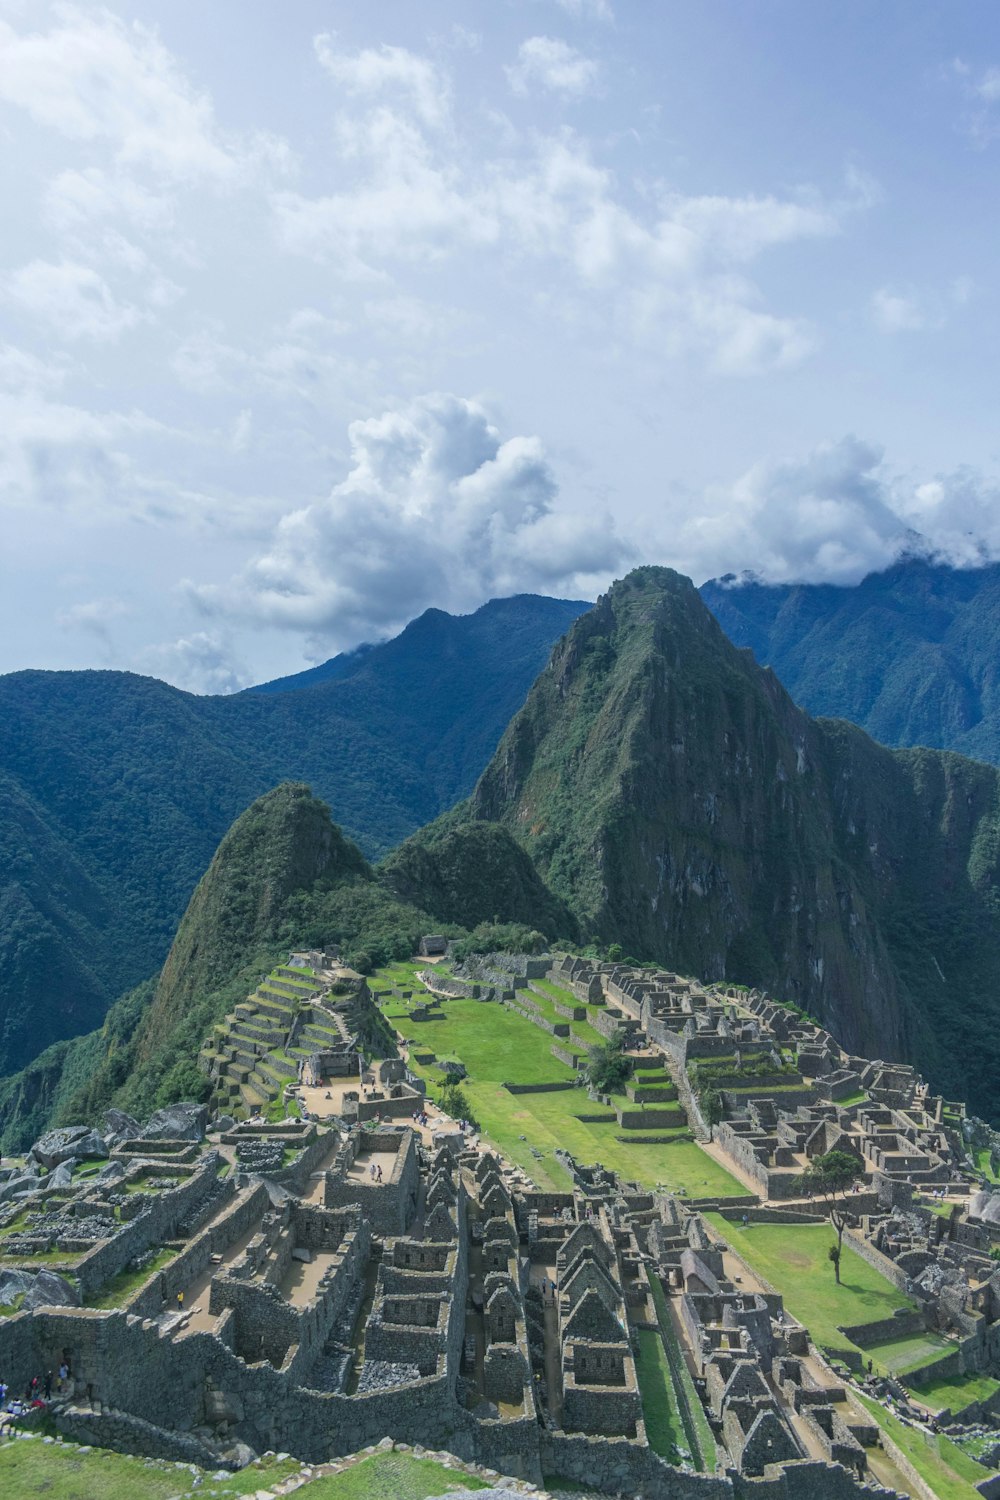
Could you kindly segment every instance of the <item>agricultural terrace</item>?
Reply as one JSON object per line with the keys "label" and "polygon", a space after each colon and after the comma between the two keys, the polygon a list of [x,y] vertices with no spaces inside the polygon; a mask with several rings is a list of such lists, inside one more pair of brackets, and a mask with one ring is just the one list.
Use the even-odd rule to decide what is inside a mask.
{"label": "agricultural terrace", "polygon": [[[386,1018],[407,1042],[411,1069],[425,1080],[433,1098],[443,1075],[427,1057],[460,1059],[468,1074],[462,1085],[485,1137],[529,1173],[539,1185],[561,1191],[571,1187],[571,1176],[554,1154],[557,1147],[568,1151],[583,1164],[599,1163],[626,1178],[696,1198],[745,1194],[744,1187],[693,1140],[687,1129],[657,1130],[655,1142],[645,1138],[642,1132],[622,1132],[613,1113],[595,1105],[581,1088],[568,1087],[558,1092],[511,1095],[502,1084],[576,1083],[575,1070],[552,1055],[553,1036],[505,1005],[460,999],[442,1001],[442,1020],[414,1021],[410,1005],[397,991],[413,988],[415,1001],[426,993],[415,975],[421,963],[396,964],[375,974],[370,984]],[[579,1053],[600,1037],[586,1022],[572,1022]],[[549,997],[567,1005],[581,1002],[549,985]],[[600,1122],[580,1121],[579,1114],[604,1114]]]}
{"label": "agricultural terrace", "polygon": [[[729,1222],[720,1213],[705,1213],[705,1219],[753,1270],[781,1291],[787,1309],[808,1328],[816,1344],[832,1352],[858,1348],[841,1332],[840,1327],[874,1322],[891,1316],[899,1308],[912,1308],[915,1304],[845,1243],[841,1263],[841,1284],[837,1285],[827,1251],[837,1238],[830,1225],[740,1224]],[[954,1347],[938,1334],[927,1333],[876,1345],[860,1352],[866,1360],[871,1357],[878,1373],[903,1375]]]}
{"label": "agricultural terrace", "polygon": [[940,1500],[981,1500],[981,1493],[976,1487],[987,1471],[942,1433],[930,1433],[901,1421],[881,1404],[859,1394],[857,1399],[882,1430],[897,1446]]}

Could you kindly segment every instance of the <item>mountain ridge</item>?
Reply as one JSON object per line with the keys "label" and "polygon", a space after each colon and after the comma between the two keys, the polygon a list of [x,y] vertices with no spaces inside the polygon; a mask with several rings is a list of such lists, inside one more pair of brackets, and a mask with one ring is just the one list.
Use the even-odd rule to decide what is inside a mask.
{"label": "mountain ridge", "polygon": [[1000,755],[1000,563],[959,569],[923,556],[909,556],[853,585],[811,584],[767,585],[755,579],[714,578],[701,586],[700,593],[735,644],[751,648],[759,664],[772,666],[793,698],[812,714],[850,718],[883,744],[948,749],[998,765]]}
{"label": "mountain ridge", "polygon": [[362,654],[349,676],[287,691],[201,698],[139,674],[102,671],[50,673],[33,670],[0,677],[0,1039],[0,1074],[21,1066],[45,1046],[99,1025],[110,1002],[160,968],[192,890],[230,824],[256,798],[282,779],[305,780],[337,807],[344,826],[376,858],[468,791],[559,635],[584,605],[532,596],[491,602],[467,617],[428,611],[395,639]]}

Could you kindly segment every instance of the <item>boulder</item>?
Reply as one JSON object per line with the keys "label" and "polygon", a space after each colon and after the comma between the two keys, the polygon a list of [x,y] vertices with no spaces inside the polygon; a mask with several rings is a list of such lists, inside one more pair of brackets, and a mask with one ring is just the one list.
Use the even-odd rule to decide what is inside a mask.
{"label": "boulder", "polygon": [[307,1247],[295,1247],[291,1253],[291,1259],[307,1264],[312,1262],[313,1258],[312,1252]]}
{"label": "boulder", "polygon": [[87,1126],[70,1126],[48,1132],[36,1141],[31,1149],[30,1155],[45,1168],[50,1169],[73,1157],[82,1159],[106,1157],[108,1153],[106,1141],[95,1131]]}
{"label": "boulder", "polygon": [[50,1270],[41,1270],[36,1275],[32,1285],[25,1295],[23,1307],[27,1310],[50,1306],[79,1306],[81,1298],[78,1289],[63,1277]]}
{"label": "boulder", "polygon": [[180,1140],[200,1142],[205,1138],[208,1121],[208,1110],[206,1105],[193,1103],[178,1103],[155,1112],[140,1132],[141,1138],[151,1140]]}
{"label": "boulder", "polygon": [[108,1109],[104,1117],[104,1128],[105,1134],[113,1147],[128,1139],[136,1139],[141,1133],[141,1127],[139,1121],[129,1114],[123,1111],[115,1109]]}
{"label": "boulder", "polygon": [[124,1177],[126,1173],[125,1165],[120,1161],[110,1161],[93,1179],[94,1183],[104,1185],[117,1181]]}
{"label": "boulder", "polygon": [[224,1114],[217,1117],[213,1122],[211,1127],[214,1132],[225,1133],[234,1129],[236,1123],[235,1118],[228,1114]]}
{"label": "boulder", "polygon": [[77,1162],[77,1158],[73,1157],[61,1163],[51,1171],[46,1181],[45,1188],[62,1188],[69,1187],[72,1183],[73,1168]]}
{"label": "boulder", "polygon": [[0,1305],[12,1306],[18,1296],[26,1295],[30,1289],[34,1280],[34,1274],[27,1271],[15,1269],[0,1270]]}
{"label": "boulder", "polygon": [[37,1164],[31,1162],[22,1170],[18,1172],[0,1185],[0,1203],[13,1199],[33,1190],[37,1191],[39,1185]]}

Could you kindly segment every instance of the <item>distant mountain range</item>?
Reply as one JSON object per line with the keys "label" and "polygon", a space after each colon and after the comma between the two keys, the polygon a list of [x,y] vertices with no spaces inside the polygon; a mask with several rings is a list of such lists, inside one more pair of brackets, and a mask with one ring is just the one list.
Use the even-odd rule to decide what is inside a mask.
{"label": "distant mountain range", "polygon": [[[0,678],[0,1073],[12,1072],[52,1042],[99,1026],[112,999],[156,973],[197,880],[234,817],[280,780],[307,782],[369,858],[378,859],[470,793],[557,641],[589,607],[584,603],[517,595],[460,618],[430,609],[390,643],[361,647],[318,667],[230,697],[195,697],[148,678],[113,672],[21,672]],[[812,713],[852,719],[889,744],[925,743],[1000,762],[1000,565],[961,571],[910,558],[852,588],[713,580],[700,593],[733,641],[773,668],[794,698]],[[614,895],[629,888],[626,866],[605,882],[597,855],[601,810],[614,791],[639,700],[604,705],[598,719],[612,728],[594,740],[578,714],[548,779],[546,820],[533,819],[526,802],[512,824],[560,900],[569,900],[583,927],[607,935],[620,924],[638,956],[662,954],[656,916],[666,899],[636,876],[636,901]],[[807,966],[824,955],[803,939],[771,928],[765,897],[754,885],[764,867],[751,858],[744,883],[759,905],[748,927],[704,934],[702,951],[675,911],[674,949],[689,967],[771,976],[805,999],[816,994]],[[716,764],[728,752],[714,725],[694,716],[677,740],[649,727],[636,797],[648,790],[660,755],[687,765],[686,780],[671,793],[695,815],[703,800],[718,804]],[[916,1014],[891,986],[878,989],[885,1014],[865,1042],[917,1046]],[[425,908],[467,917],[461,905],[466,851],[452,869],[422,870],[407,899],[433,879],[436,899]],[[692,647],[669,702],[711,697],[699,675],[718,671]],[[776,810],[749,800],[727,836],[733,844],[763,839]],[[580,624],[560,652],[618,653],[593,622]],[[883,943],[892,921],[939,920],[951,887],[944,886],[934,915],[918,904],[877,920]],[[855,996],[855,954],[846,938],[838,959],[823,957]],[[577,827],[569,843],[555,838],[552,808],[562,805]],[[941,937],[932,955],[951,983],[966,961],[945,964]],[[617,692],[625,678],[596,675],[590,693]],[[639,868],[646,844],[610,843]],[[925,778],[959,777],[937,759],[923,762]],[[977,868],[990,865],[982,822],[975,836]],[[890,800],[906,834],[908,816],[896,789]],[[950,859],[936,846],[924,853],[944,870]],[[849,734],[820,725],[827,744]],[[634,679],[628,693],[647,692],[648,682]],[[530,802],[545,780],[535,768]],[[865,910],[877,909],[877,889],[865,897]],[[890,972],[872,958],[871,976]],[[497,861],[483,865],[500,882]]]}
{"label": "distant mountain range", "polygon": [[[460,622],[434,613],[414,623],[409,642],[371,650],[354,676],[230,700],[194,700],[157,684],[102,673],[105,734],[92,713],[62,719],[31,673],[15,727],[49,750],[47,825],[18,784],[10,795],[14,833],[5,874],[37,922],[20,924],[12,903],[3,961],[34,965],[34,1008],[8,1010],[7,1047],[41,1048],[45,1013],[86,969],[85,938],[113,976],[113,943],[125,943],[116,912],[158,909],[154,880],[179,879],[169,852],[191,847],[198,814],[215,818],[247,774],[263,774],[265,748],[306,756],[289,725],[304,725],[324,747],[343,733],[359,758],[322,762],[344,802],[379,807],[379,768],[395,779],[409,763],[413,783],[391,786],[397,810],[412,786],[438,810],[478,756],[485,768],[466,798],[405,839],[373,870],[302,784],[286,784],[258,799],[234,824],[189,906],[160,977],[126,993],[88,1036],[55,1045],[0,1085],[0,1126],[9,1147],[52,1118],[92,1117],[104,1103],[167,1102],[204,1084],[193,1063],[202,1038],[286,946],[338,940],[361,969],[408,951],[427,923],[459,937],[498,922],[659,962],[682,972],[759,986],[810,1011],[859,1053],[914,1061],[937,1088],[995,1119],[1000,1043],[1000,771],[939,749],[886,749],[844,720],[814,719],[794,704],[775,675],[729,641],[692,584],[667,568],[637,568],[589,609],[541,600],[504,601]],[[511,663],[532,655],[549,657],[490,757],[484,719],[511,692]],[[340,694],[364,681],[369,718],[351,722]],[[561,610],[572,622],[550,654],[541,639]],[[248,704],[258,743],[217,726],[243,725]],[[363,759],[379,731],[391,745],[381,760]],[[434,733],[455,740],[444,762],[434,757]],[[111,869],[102,886],[93,849],[100,848]],[[425,701],[429,720],[406,742]],[[145,849],[151,882],[139,882]]]}
{"label": "distant mountain range", "polygon": [[336,807],[339,820],[368,856],[378,857],[469,791],[557,640],[588,604],[523,595],[489,603],[467,617],[430,609],[390,642],[348,653],[319,668],[231,697],[195,697],[153,679],[117,672],[21,672],[0,677],[0,1075],[20,1066],[53,1041],[99,1026],[110,1002],[159,968],[195,884],[233,819],[259,795],[285,779],[304,780]]}
{"label": "distant mountain range", "polygon": [[760,664],[771,666],[796,702],[813,714],[848,718],[884,744],[902,746],[923,744],[1000,764],[1000,563],[973,569],[957,569],[918,558],[908,558],[850,588],[827,585],[768,585],[731,577],[707,582],[700,594],[735,645],[749,647]]}

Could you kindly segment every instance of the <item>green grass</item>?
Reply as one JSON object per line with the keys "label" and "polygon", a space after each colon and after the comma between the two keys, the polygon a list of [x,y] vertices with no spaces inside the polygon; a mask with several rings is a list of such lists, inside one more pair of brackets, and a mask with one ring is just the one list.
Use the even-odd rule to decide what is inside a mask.
{"label": "green grass", "polygon": [[533,986],[545,992],[548,996],[562,1005],[575,1007],[583,1006],[587,1003],[581,1000],[570,991],[547,979],[534,979],[529,982]]}
{"label": "green grass", "polygon": [[714,1212],[705,1218],[749,1265],[781,1292],[789,1312],[808,1327],[815,1343],[833,1350],[854,1347],[837,1326],[860,1324],[886,1318],[899,1308],[911,1308],[915,1304],[845,1244],[841,1264],[841,1285],[837,1286],[827,1252],[837,1236],[829,1225],[779,1225],[755,1224],[745,1227],[730,1223]]}
{"label": "green grass", "polygon": [[956,1412],[975,1401],[986,1401],[1000,1389],[1000,1381],[988,1375],[969,1374],[964,1376],[941,1378],[922,1384],[911,1382],[915,1396],[923,1403],[937,1410],[947,1407]]}
{"label": "green grass", "polygon": [[675,1464],[680,1461],[680,1448],[686,1445],[683,1423],[671,1372],[662,1338],[658,1332],[651,1329],[638,1331],[639,1350],[635,1360],[648,1442],[655,1453]]}
{"label": "green grass", "polygon": [[904,1423],[876,1402],[859,1394],[858,1398],[867,1411],[896,1444],[924,1480],[928,1483],[940,1500],[981,1500],[975,1484],[986,1476],[988,1471],[942,1434],[932,1435]]}
{"label": "green grass", "polygon": [[923,1366],[939,1358],[943,1353],[954,1352],[955,1345],[935,1333],[924,1333],[870,1346],[866,1357],[871,1357],[879,1367],[896,1376],[905,1376],[919,1370]]}
{"label": "green grass", "polygon": [[[414,1021],[407,1007],[391,996],[382,1006],[386,1019],[419,1049],[462,1059],[470,1076],[461,1084],[486,1136],[529,1173],[540,1186],[560,1190],[571,1187],[570,1175],[553,1155],[556,1146],[568,1150],[583,1164],[599,1163],[645,1185],[685,1191],[690,1197],[729,1196],[745,1193],[744,1187],[695,1143],[686,1130],[658,1132],[673,1137],[671,1144],[634,1144],[618,1141],[618,1122],[595,1125],[581,1122],[574,1116],[597,1111],[583,1089],[575,1088],[555,1093],[510,1095],[501,1083],[575,1082],[575,1071],[551,1055],[552,1037],[506,1006],[461,999],[444,1002],[442,1020]],[[427,1082],[432,1098],[442,1079],[432,1065],[411,1064]],[[532,1146],[544,1152],[539,1160],[532,1155]]]}
{"label": "green grass", "polygon": [[187,1465],[148,1461],[96,1448],[84,1454],[73,1444],[44,1445],[39,1437],[5,1443],[0,1450],[0,1494],[21,1500],[43,1495],[46,1500],[169,1500],[173,1495],[187,1500],[212,1489],[218,1496],[248,1496],[300,1470],[298,1461],[263,1460],[225,1479],[205,1484],[206,1474],[198,1475],[202,1482],[197,1486]]}
{"label": "green grass", "polygon": [[99,1295],[87,1299],[86,1305],[94,1308],[107,1309],[122,1307],[149,1279],[171,1261],[177,1252],[169,1248],[162,1248],[150,1263],[141,1270],[126,1270],[113,1277],[103,1288]]}
{"label": "green grass", "polygon": [[991,1152],[989,1148],[980,1148],[973,1153],[973,1157],[977,1170],[981,1173],[992,1183],[996,1184],[1000,1183],[1000,1177],[993,1170],[991,1163]]}
{"label": "green grass", "polygon": [[487,1488],[486,1482],[457,1469],[448,1468],[436,1461],[395,1452],[390,1452],[365,1459],[336,1475],[319,1478],[308,1483],[294,1493],[306,1500],[424,1500],[428,1497],[441,1495],[453,1489],[476,1490]]}
{"label": "green grass", "polygon": [[868,1097],[867,1091],[860,1090],[856,1092],[834,1101],[838,1107],[851,1107],[865,1101]]}
{"label": "green grass", "polygon": [[701,1471],[714,1472],[716,1467],[716,1447],[707,1416],[699,1398],[673,1326],[662,1285],[654,1275],[649,1281],[662,1341],[674,1379],[683,1388],[689,1417],[684,1423],[688,1446],[694,1466]]}

